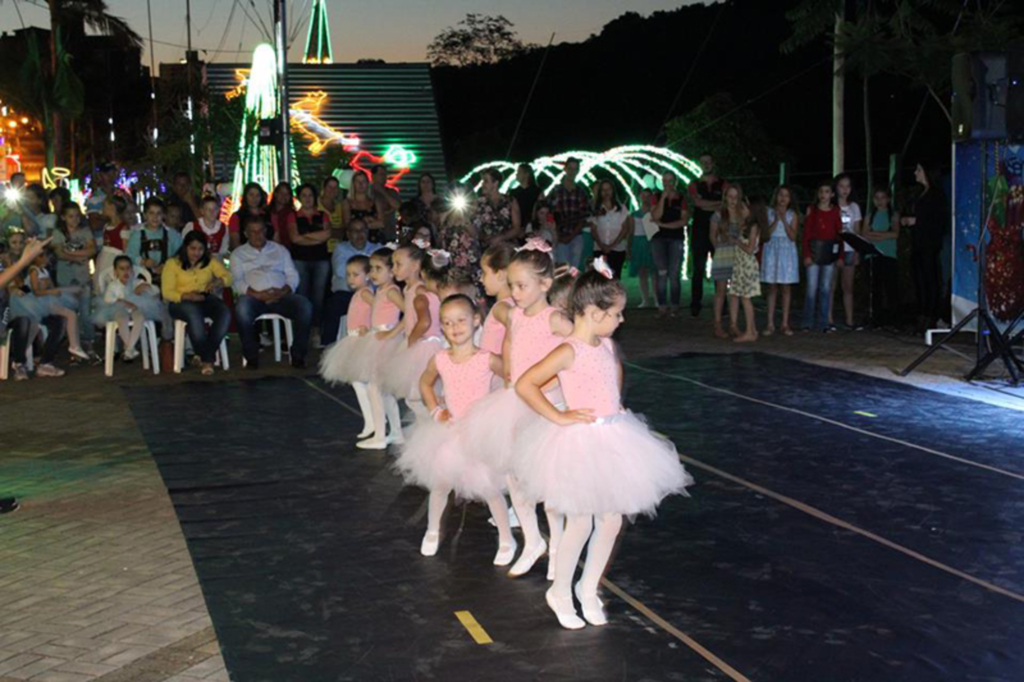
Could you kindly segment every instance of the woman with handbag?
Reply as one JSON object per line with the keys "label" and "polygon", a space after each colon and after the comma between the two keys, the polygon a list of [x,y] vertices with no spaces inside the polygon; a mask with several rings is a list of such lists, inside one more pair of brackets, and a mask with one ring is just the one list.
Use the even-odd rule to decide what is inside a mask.
{"label": "woman with handbag", "polygon": [[834,327],[828,325],[830,299],[835,264],[840,252],[840,234],[842,230],[842,218],[840,208],[832,203],[833,191],[831,182],[823,181],[817,186],[817,204],[808,208],[802,240],[802,253],[806,276],[806,291],[803,314],[803,331],[812,329],[828,332],[834,331]]}

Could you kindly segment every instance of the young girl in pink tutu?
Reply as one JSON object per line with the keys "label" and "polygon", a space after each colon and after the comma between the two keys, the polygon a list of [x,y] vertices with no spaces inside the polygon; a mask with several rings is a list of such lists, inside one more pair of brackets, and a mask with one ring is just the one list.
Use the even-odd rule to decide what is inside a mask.
{"label": "young girl in pink tutu", "polygon": [[[652,514],[665,496],[681,492],[693,482],[683,467],[672,443],[651,433],[642,420],[621,406],[622,371],[610,338],[622,322],[627,293],[602,258],[595,261],[595,270],[582,275],[576,282],[569,302],[574,320],[573,333],[541,361],[529,369],[515,382],[518,395],[549,422],[522,436],[512,470],[525,495],[542,501],[568,518],[558,551],[554,582],[545,599],[563,627],[576,630],[586,625],[575,610],[572,598],[575,571],[584,546],[590,542],[582,577],[574,587],[586,621],[595,626],[608,623],[596,590],[606,568],[625,515]],[[543,390],[557,376],[564,394],[565,410],[560,410]]]}
{"label": "young girl in pink tutu", "polygon": [[484,322],[479,344],[482,349],[501,357],[503,350],[503,345],[510,314],[515,305],[508,282],[508,268],[515,253],[513,247],[506,243],[501,243],[487,249],[483,254],[481,260],[482,277],[481,282],[488,296],[497,300],[490,310]]}
{"label": "young girl in pink tutu", "polygon": [[333,344],[325,351],[320,360],[320,375],[330,384],[346,383],[353,386],[364,421],[364,426],[358,437],[365,438],[373,434],[374,429],[367,384],[371,377],[364,357],[356,354],[361,351],[365,353],[369,342],[367,335],[373,326],[371,319],[373,305],[375,298],[370,278],[371,258],[358,254],[347,261],[346,268],[346,281],[353,294],[347,310],[347,336]]}
{"label": "young girl in pink tutu", "polygon": [[[420,391],[430,418],[416,421],[396,464],[408,483],[425,487],[429,492],[427,530],[421,544],[421,554],[432,557],[438,551],[440,522],[452,490],[458,497],[486,502],[495,520],[499,536],[498,550],[493,561],[494,565],[507,566],[515,556],[516,544],[511,532],[504,496],[504,477],[471,456],[461,433],[464,420],[472,405],[489,393],[491,377],[503,371],[501,358],[474,345],[475,332],[480,325],[480,316],[474,301],[462,294],[446,298],[440,311],[444,334],[450,346],[430,359],[420,381]],[[443,404],[433,388],[439,379],[444,392]]]}
{"label": "young girl in pink tutu", "polygon": [[384,450],[388,444],[404,442],[398,403],[394,397],[383,392],[380,387],[380,375],[397,351],[404,339],[393,332],[398,329],[404,301],[399,287],[395,284],[392,266],[392,248],[384,247],[375,251],[370,257],[370,279],[376,288],[371,313],[371,328],[353,354],[352,361],[360,363],[362,374],[361,380],[366,383],[374,430],[372,436],[355,444],[359,449]]}
{"label": "young girl in pink tutu", "polygon": [[[504,371],[509,387],[528,369],[561,343],[563,337],[572,332],[572,325],[568,318],[547,303],[546,295],[551,286],[554,272],[550,244],[538,238],[529,240],[525,246],[516,252],[509,265],[507,279],[515,306],[510,312],[507,331],[503,343]],[[512,461],[518,450],[517,438],[535,422],[539,422],[537,415],[522,402],[510,387],[493,392],[477,403],[463,433],[473,449],[473,455],[494,471],[511,474]],[[508,485],[514,508],[522,529],[524,540],[523,553],[509,571],[511,578],[526,574],[548,550],[538,526],[536,507],[539,498],[523,496],[514,476],[508,476]],[[562,521],[550,518],[553,546],[557,547],[558,531]],[[556,381],[548,387],[553,403],[561,402]]]}
{"label": "young girl in pink tutu", "polygon": [[[397,248],[394,255],[394,274],[396,279],[404,284],[403,303],[403,325],[389,333],[403,336],[403,341],[380,373],[380,383],[382,391],[406,402],[419,419],[426,416],[419,394],[419,380],[428,362],[443,346],[439,316],[440,300],[437,294],[437,287],[443,275],[438,268],[433,267],[431,254],[414,242]],[[425,275],[429,269],[433,272],[429,276],[431,284],[427,283]]]}

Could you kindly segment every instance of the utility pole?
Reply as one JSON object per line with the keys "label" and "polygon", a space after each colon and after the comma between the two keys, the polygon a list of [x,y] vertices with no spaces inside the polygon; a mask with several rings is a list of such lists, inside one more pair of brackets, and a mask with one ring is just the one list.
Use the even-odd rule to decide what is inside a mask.
{"label": "utility pole", "polygon": [[193,158],[195,154],[195,136],[193,74],[193,55],[191,39],[191,21],[190,0],[186,0],[186,27],[187,31],[186,58],[187,94],[187,117],[189,121],[189,129],[190,151],[191,155],[189,161],[190,171],[193,164]]}
{"label": "utility pole", "polygon": [[290,133],[290,107],[287,76],[287,31],[286,0],[274,0],[275,44],[277,55],[278,81],[280,110],[282,134],[281,143],[281,182],[291,182]]}
{"label": "utility pole", "polygon": [[158,127],[159,123],[158,112],[156,97],[156,75],[153,36],[151,5],[151,0],[147,0],[147,8],[149,39],[150,67],[151,102],[152,106],[153,127],[151,141],[152,146],[156,146],[159,132]]}

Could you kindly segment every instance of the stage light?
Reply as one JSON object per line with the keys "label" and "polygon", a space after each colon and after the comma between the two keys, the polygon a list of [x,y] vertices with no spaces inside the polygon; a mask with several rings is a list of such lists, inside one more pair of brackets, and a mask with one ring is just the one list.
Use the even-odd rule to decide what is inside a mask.
{"label": "stage light", "polygon": [[467,197],[464,193],[453,193],[449,199],[449,203],[452,209],[460,213],[465,212],[469,205],[469,201]]}
{"label": "stage light", "polygon": [[7,204],[12,206],[17,204],[22,198],[22,192],[19,188],[9,187],[4,192],[4,199]]}

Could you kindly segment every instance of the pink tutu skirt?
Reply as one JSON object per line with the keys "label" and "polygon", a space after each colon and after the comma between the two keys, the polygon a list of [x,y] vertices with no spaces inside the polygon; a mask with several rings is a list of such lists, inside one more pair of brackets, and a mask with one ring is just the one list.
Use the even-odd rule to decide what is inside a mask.
{"label": "pink tutu skirt", "polygon": [[477,401],[462,420],[464,424],[460,434],[463,440],[463,446],[470,455],[490,470],[503,477],[511,472],[513,461],[517,456],[520,435],[544,426],[548,422],[526,404],[516,393],[514,389],[500,388]]}
{"label": "pink tutu skirt", "polygon": [[324,381],[332,384],[361,382],[365,383],[371,380],[374,363],[373,356],[377,349],[372,332],[364,335],[349,335],[336,342],[324,351],[320,359],[319,372]]}
{"label": "pink tutu skirt", "polygon": [[406,438],[406,444],[402,446],[395,466],[408,484],[415,485],[431,490],[454,490],[457,496],[464,499],[485,501],[504,492],[504,478],[466,454],[460,435],[461,428],[466,422],[439,423],[432,419],[416,421]]}
{"label": "pink tutu skirt", "polygon": [[389,369],[390,365],[405,344],[404,334],[399,334],[394,337],[383,340],[378,340],[374,337],[372,354],[368,356],[370,382],[381,386],[385,374]]}
{"label": "pink tutu skirt", "polygon": [[420,400],[419,384],[422,375],[431,359],[444,348],[444,341],[434,337],[419,340],[411,348],[404,341],[381,370],[379,380],[382,390],[400,399]]}
{"label": "pink tutu skirt", "polygon": [[521,436],[512,470],[526,494],[562,514],[587,514],[618,513],[630,516],[641,514],[654,515],[657,506],[667,495],[684,493],[693,480],[683,467],[672,442],[655,435],[637,415],[627,411],[600,423],[560,426],[548,422]]}

